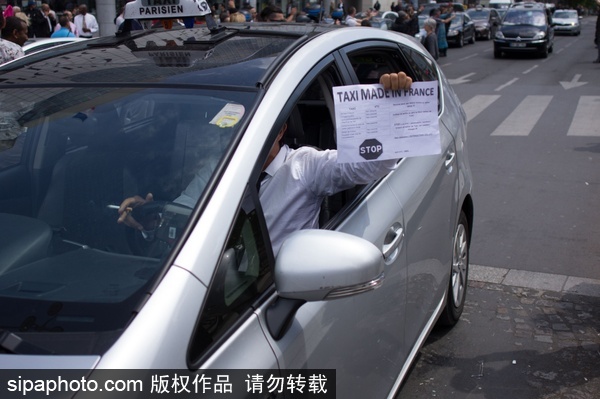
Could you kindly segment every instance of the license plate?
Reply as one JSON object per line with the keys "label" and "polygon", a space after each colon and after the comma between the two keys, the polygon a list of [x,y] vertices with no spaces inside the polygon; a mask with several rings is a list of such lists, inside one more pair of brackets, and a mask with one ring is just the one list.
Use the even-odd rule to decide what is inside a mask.
{"label": "license plate", "polygon": [[514,43],[510,43],[510,47],[526,47],[526,43],[521,43],[518,42]]}

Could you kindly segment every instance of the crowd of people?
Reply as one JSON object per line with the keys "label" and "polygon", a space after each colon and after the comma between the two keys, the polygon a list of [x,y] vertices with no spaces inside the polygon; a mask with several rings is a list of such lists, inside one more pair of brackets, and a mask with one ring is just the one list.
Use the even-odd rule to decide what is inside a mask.
{"label": "crowd of people", "polygon": [[49,4],[43,2],[39,7],[35,0],[29,0],[25,9],[9,4],[0,14],[0,27],[1,31],[0,46],[0,64],[19,58],[24,55],[22,47],[30,38],[52,38],[75,37],[91,38],[99,34],[99,26],[95,16],[88,12],[87,6],[83,4],[78,6],[73,3],[68,3],[62,6],[59,12],[51,8]]}
{"label": "crowd of people", "polygon": [[[85,4],[79,5],[68,1],[61,3],[60,10],[54,10],[47,4],[43,2],[39,8],[35,0],[29,0],[26,8],[8,5],[2,14],[2,37],[0,41],[0,64],[19,57],[23,54],[21,47],[28,38],[63,37],[79,37],[90,38],[99,34],[99,27],[96,18],[89,12]],[[310,3],[299,9],[295,2],[289,2],[286,11],[270,2],[259,11],[246,0],[238,8],[239,0],[224,0],[212,3],[212,14],[218,23],[225,22],[307,22],[314,21],[314,17],[309,14]],[[423,27],[425,33],[421,38],[423,45],[435,59],[446,56],[448,47],[447,33],[455,12],[450,4],[446,7],[440,4],[440,8],[431,9]],[[327,15],[330,23],[352,26],[371,26],[371,20],[382,13],[380,2],[376,0],[373,6],[358,17],[355,6],[349,6],[345,10],[343,1],[332,2],[332,8]],[[414,36],[420,32],[419,17],[423,12],[423,4],[416,11],[412,3],[404,4],[400,1],[391,4],[391,10],[399,15],[391,26],[392,30]],[[115,17],[114,23],[118,29],[124,21],[123,14],[127,2],[132,0],[120,0],[120,11]],[[176,21],[182,25],[194,25],[194,20],[190,21]],[[594,62],[600,62],[600,57]]]}

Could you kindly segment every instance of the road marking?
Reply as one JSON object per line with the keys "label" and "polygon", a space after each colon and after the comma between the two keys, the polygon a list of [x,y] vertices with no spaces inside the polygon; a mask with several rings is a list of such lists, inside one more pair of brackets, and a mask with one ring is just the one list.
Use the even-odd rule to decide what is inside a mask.
{"label": "road marking", "polygon": [[467,123],[474,118],[494,102],[501,96],[499,95],[477,95],[469,100],[463,104],[463,109],[465,110],[467,117]]}
{"label": "road marking", "polygon": [[456,79],[448,79],[448,81],[451,85],[455,85],[465,83],[470,81],[470,79],[466,79],[469,77],[473,75],[475,75],[475,73],[473,72],[460,77]]}
{"label": "road marking", "polygon": [[534,66],[522,72],[522,74],[527,74],[537,68],[538,68],[538,65],[534,65]]}
{"label": "road marking", "polygon": [[514,83],[519,79],[517,78],[513,78],[513,79],[503,85],[502,85],[495,89],[495,91],[499,91],[506,87],[507,87]]}
{"label": "road marking", "polygon": [[531,131],[540,118],[552,99],[553,96],[530,95],[525,98],[517,107],[496,129],[491,135],[494,136],[527,136]]}
{"label": "road marking", "polygon": [[477,53],[470,55],[466,57],[460,59],[460,61],[462,61],[478,56],[478,53]]}
{"label": "road marking", "polygon": [[559,82],[564,89],[566,90],[582,86],[588,83],[589,82],[579,82],[580,77],[581,79],[581,74],[575,74],[573,78],[570,82],[565,82],[563,81]]}
{"label": "road marking", "polygon": [[569,136],[600,136],[600,96],[581,96],[578,103],[577,108],[567,134]]}

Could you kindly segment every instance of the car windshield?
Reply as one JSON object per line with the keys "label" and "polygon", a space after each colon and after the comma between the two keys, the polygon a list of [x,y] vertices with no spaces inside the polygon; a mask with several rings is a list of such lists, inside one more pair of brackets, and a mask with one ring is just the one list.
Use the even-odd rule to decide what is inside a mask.
{"label": "car windshield", "polygon": [[577,12],[575,11],[556,11],[553,16],[554,18],[565,19],[570,19],[577,18]]}
{"label": "car windshield", "polygon": [[[201,183],[208,182],[231,143],[241,119],[253,100],[253,94],[228,91],[195,90],[123,87],[115,88],[96,88],[95,99],[89,99],[90,88],[63,87],[0,91],[1,120],[0,131],[4,148],[0,153],[0,172],[2,176],[2,209],[12,209],[12,213],[0,213],[0,224],[4,237],[0,250],[0,328],[36,332],[98,332],[116,330],[125,326],[184,229],[197,197],[201,199],[205,186],[196,185],[196,198],[182,197],[175,201],[196,173],[202,176]],[[152,226],[151,239],[117,222],[119,205],[127,196],[154,194],[153,208],[133,210],[137,220],[152,224],[157,214],[162,213],[164,225]],[[28,189],[35,194],[29,198]]]}
{"label": "car windshield", "polygon": [[467,11],[470,17],[474,20],[488,20],[490,12],[491,11],[482,9],[482,10],[471,9]]}
{"label": "car windshield", "polygon": [[451,22],[450,28],[457,28],[462,27],[464,21],[464,17],[461,15],[457,14],[456,16]]}
{"label": "car windshield", "polygon": [[[116,38],[116,44],[87,45],[83,42],[18,59],[0,69],[3,84],[0,90],[0,224],[3,239],[0,243],[0,331],[9,330],[27,342],[55,353],[102,353],[129,322],[173,259],[181,237],[186,234],[192,215],[201,215],[202,205],[208,199],[224,165],[262,91],[257,86],[282,50],[295,41],[297,36],[281,37],[260,34],[232,35],[229,40],[202,43],[202,28],[183,31],[145,33],[131,40]],[[117,222],[119,207],[125,199],[137,195],[144,197],[152,192],[153,202],[128,210],[145,231],[139,231]],[[50,337],[54,333],[69,333],[71,345]],[[185,47],[190,41],[184,34],[194,34],[198,43]]]}
{"label": "car windshield", "polygon": [[503,25],[521,25],[544,26],[546,23],[545,15],[543,11],[539,10],[509,10],[506,14],[503,20]]}

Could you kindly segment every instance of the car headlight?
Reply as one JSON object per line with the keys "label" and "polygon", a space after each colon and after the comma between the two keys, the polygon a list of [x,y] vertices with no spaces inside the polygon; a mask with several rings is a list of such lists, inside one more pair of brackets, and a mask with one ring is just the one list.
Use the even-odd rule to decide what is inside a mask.
{"label": "car headlight", "polygon": [[452,37],[458,35],[459,32],[456,30],[450,30],[447,34],[448,37]]}
{"label": "car headlight", "polygon": [[539,32],[534,36],[533,40],[538,40],[543,39],[546,35],[546,33],[542,31]]}
{"label": "car headlight", "polygon": [[502,32],[501,31],[497,31],[495,35],[496,38],[499,39],[504,39],[504,36]]}

